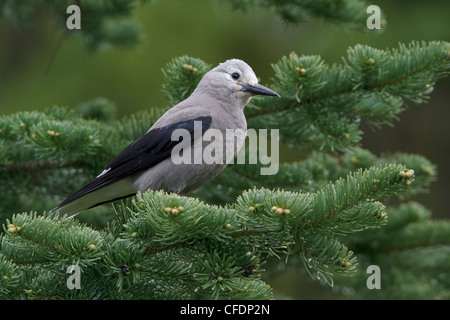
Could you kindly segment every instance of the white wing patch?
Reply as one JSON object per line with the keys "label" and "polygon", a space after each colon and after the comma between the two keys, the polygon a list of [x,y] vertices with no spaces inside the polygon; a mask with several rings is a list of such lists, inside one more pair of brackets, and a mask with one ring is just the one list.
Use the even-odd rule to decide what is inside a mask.
{"label": "white wing patch", "polygon": [[111,170],[111,168],[109,168],[104,170],[96,177],[98,178],[103,175],[107,173],[107,172]]}

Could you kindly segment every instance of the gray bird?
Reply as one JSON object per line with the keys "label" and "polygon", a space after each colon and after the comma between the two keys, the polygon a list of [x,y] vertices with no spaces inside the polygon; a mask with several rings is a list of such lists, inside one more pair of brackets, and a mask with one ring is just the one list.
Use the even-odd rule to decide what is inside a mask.
{"label": "gray bird", "polygon": [[[124,149],[117,157],[113,159],[97,177],[65,200],[52,210],[72,216],[82,211],[110,202],[132,196],[150,189],[176,193],[182,195],[187,194],[210,181],[225,169],[227,162],[209,163],[203,162],[174,163],[172,156],[176,147],[184,152],[190,152],[194,155],[196,149],[204,150],[210,142],[206,141],[197,142],[199,137],[195,137],[195,128],[201,128],[200,138],[204,137],[210,132],[222,133],[225,138],[222,154],[224,158],[232,153],[233,158],[241,148],[246,137],[247,125],[244,108],[253,95],[279,96],[277,93],[258,83],[257,78],[251,67],[242,60],[231,59],[219,65],[205,74],[192,94],[185,100],[174,106],[158,119],[147,132]],[[178,132],[184,132],[177,141],[172,135]],[[230,138],[226,135],[230,129],[236,134]],[[227,149],[225,144],[233,144],[233,148]],[[182,148],[192,146],[191,150]]]}

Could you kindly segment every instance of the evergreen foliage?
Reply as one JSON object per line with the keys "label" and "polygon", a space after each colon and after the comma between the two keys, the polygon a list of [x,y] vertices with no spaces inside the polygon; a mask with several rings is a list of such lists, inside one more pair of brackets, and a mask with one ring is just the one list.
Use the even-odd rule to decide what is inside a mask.
{"label": "evergreen foliage", "polygon": [[[121,47],[132,47],[138,45],[143,35],[139,25],[133,20],[134,12],[139,5],[151,3],[151,0],[44,0],[0,0],[0,14],[19,28],[32,27],[33,16],[37,14],[44,14],[51,19],[52,24],[56,29],[61,30],[63,38],[69,35],[66,26],[68,15],[66,11],[69,5],[78,5],[82,13],[83,27],[78,30],[71,30],[70,34],[79,37],[87,49],[93,51],[103,49],[110,45]],[[267,0],[228,0],[232,8],[246,11],[256,6],[274,9],[282,21],[288,24],[296,24],[313,19],[320,19],[338,27],[347,29],[354,28],[360,28],[365,27],[367,2],[360,0],[321,0],[309,1],[285,0],[281,1]]]}
{"label": "evergreen foliage", "polygon": [[[450,243],[448,221],[434,221],[426,208],[410,200],[411,195],[425,191],[437,174],[437,168],[422,156],[400,153],[377,156],[359,146],[362,122],[375,128],[393,124],[408,103],[426,103],[436,81],[448,74],[450,45],[444,41],[401,43],[398,48],[381,50],[359,44],[349,49],[341,64],[329,66],[318,56],[300,56],[293,53],[273,64],[274,77],[270,86],[283,97],[278,100],[256,97],[246,109],[249,129],[280,129],[280,142],[302,153],[302,160],[281,164],[277,175],[259,175],[262,164],[231,165],[216,179],[190,196],[180,196],[159,191],[149,191],[110,206],[103,206],[69,220],[54,214],[44,214],[61,200],[100,172],[103,166],[128,144],[147,131],[167,108],[153,108],[116,120],[114,103],[102,98],[87,102],[75,108],[53,106],[42,112],[22,112],[0,117],[0,207],[3,229],[0,239],[0,297],[4,299],[269,299],[275,296],[274,288],[264,281],[264,274],[272,271],[268,261],[299,263],[313,277],[332,285],[343,276],[353,276],[349,282],[340,282],[338,287],[350,287],[351,296],[359,298],[371,293],[358,289],[358,278],[365,277],[364,266],[377,263],[389,279],[390,288],[383,291],[386,297],[403,298],[413,293],[423,298],[448,297],[448,254]],[[184,56],[172,60],[163,70],[164,81],[163,90],[170,106],[186,98],[211,66],[199,59]],[[68,269],[72,264],[81,268],[81,289],[67,289]],[[133,1],[102,1],[100,6],[114,5],[107,12],[115,15],[128,12]],[[277,6],[281,15],[297,23],[303,19],[290,9],[297,1],[284,1]],[[3,9],[8,6],[11,17],[25,19],[27,11],[13,1],[2,1]],[[333,2],[344,7],[358,5],[358,1],[320,1],[321,14],[332,22],[325,5]],[[99,44],[97,34],[86,27],[83,36],[88,43]],[[81,1],[84,8],[95,8],[94,1]],[[45,1],[52,6],[65,6],[66,2]],[[244,1],[243,7],[267,2]],[[339,20],[347,18],[338,9]],[[304,1],[303,7],[314,3]]]}
{"label": "evergreen foliage", "polygon": [[[431,219],[431,213],[422,205],[413,201],[409,201],[398,206],[394,206],[388,211],[389,223],[382,229],[375,232],[371,230],[350,236],[345,243],[354,249],[360,262],[360,269],[356,276],[342,289],[348,291],[350,297],[360,299],[427,299],[449,299],[449,289],[448,266],[450,265],[449,254],[448,236],[450,231],[450,223],[446,221],[436,221]],[[371,264],[377,264],[382,271],[382,281],[381,290],[368,290],[364,288],[367,276],[366,269]]]}
{"label": "evergreen foliage", "polygon": [[275,11],[285,23],[295,25],[313,19],[320,19],[336,27],[343,28],[362,28],[366,23],[367,16],[365,15],[368,5],[365,1],[357,0],[281,0],[228,0],[235,9],[248,10],[257,6],[268,8],[273,8]]}
{"label": "evergreen foliage", "polygon": [[63,38],[68,35],[66,25],[66,21],[68,17],[67,8],[71,5],[78,5],[82,14],[82,28],[78,30],[71,30],[70,34],[78,36],[88,50],[98,50],[103,48],[108,45],[113,45],[123,47],[127,47],[134,46],[139,43],[142,32],[139,26],[132,19],[133,12],[139,3],[146,3],[150,0],[107,0],[103,1],[91,0],[26,0],[22,1],[8,0],[0,0],[0,11],[2,16],[21,28],[26,27],[32,27],[31,23],[35,14],[44,14],[51,19],[51,21],[57,30],[61,30]]}

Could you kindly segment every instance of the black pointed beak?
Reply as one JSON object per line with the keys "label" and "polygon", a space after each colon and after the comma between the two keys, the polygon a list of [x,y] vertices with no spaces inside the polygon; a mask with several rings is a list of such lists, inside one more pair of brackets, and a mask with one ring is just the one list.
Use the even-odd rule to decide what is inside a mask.
{"label": "black pointed beak", "polygon": [[246,84],[242,84],[243,89],[241,90],[245,92],[250,92],[256,95],[260,95],[275,96],[280,97],[280,95],[272,90],[262,85],[258,84],[254,85]]}

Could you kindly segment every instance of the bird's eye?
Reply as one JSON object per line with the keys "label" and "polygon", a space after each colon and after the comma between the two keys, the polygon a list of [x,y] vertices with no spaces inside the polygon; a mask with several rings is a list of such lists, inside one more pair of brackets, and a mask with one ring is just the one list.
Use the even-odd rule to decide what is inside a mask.
{"label": "bird's eye", "polygon": [[233,79],[237,80],[237,78],[238,80],[240,76],[237,72],[233,72],[235,73],[231,73],[233,74],[231,75]]}

